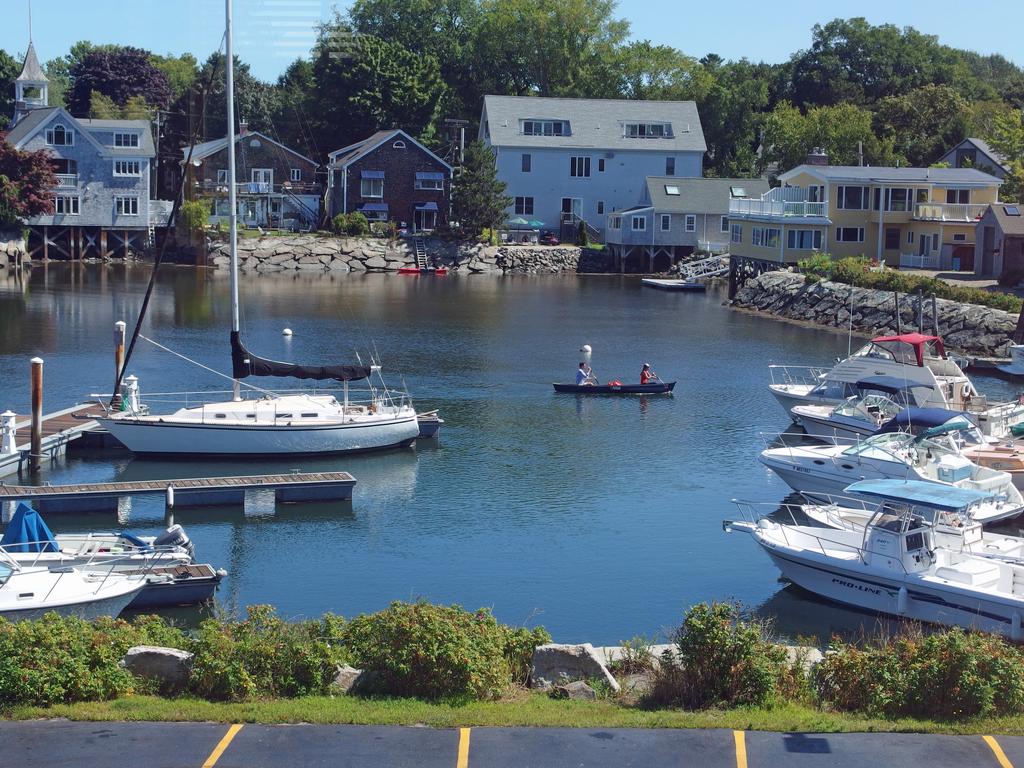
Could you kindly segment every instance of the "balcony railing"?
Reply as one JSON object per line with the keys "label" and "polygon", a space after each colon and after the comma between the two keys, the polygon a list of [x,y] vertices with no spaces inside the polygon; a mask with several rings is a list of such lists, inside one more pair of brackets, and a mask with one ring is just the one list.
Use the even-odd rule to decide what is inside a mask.
{"label": "balcony railing", "polygon": [[[322,189],[320,184],[316,183],[295,182],[280,184],[272,184],[268,182],[240,182],[235,184],[236,194],[243,195],[289,194],[296,195],[319,195]],[[218,192],[226,195],[228,191],[228,185],[224,183],[218,183],[207,180],[199,184],[200,189],[205,192]]]}
{"label": "balcony railing", "polygon": [[78,183],[78,174],[55,174],[57,179],[57,186],[60,188],[77,187]]}
{"label": "balcony railing", "polygon": [[920,220],[947,222],[974,222],[983,216],[988,206],[987,204],[955,204],[933,203],[920,203],[915,206],[913,218]]}
{"label": "balcony railing", "polygon": [[763,217],[826,217],[828,209],[826,202],[793,201],[742,198],[730,200],[729,207],[729,214]]}

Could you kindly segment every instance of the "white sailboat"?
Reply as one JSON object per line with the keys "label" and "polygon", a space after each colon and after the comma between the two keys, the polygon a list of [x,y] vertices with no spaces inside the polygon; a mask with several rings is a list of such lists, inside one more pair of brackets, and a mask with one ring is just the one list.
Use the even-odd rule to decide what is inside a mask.
{"label": "white sailboat", "polygon": [[[244,456],[304,454],[327,454],[375,450],[412,445],[419,434],[417,414],[407,393],[394,393],[383,384],[378,365],[305,366],[263,359],[249,353],[241,343],[238,282],[236,170],[234,141],[227,142],[232,320],[231,342],[233,387],[233,399],[180,408],[167,414],[152,414],[139,400],[137,389],[125,398],[125,410],[110,412],[100,420],[113,436],[133,452],[145,454]],[[296,393],[280,394],[249,386],[255,397],[241,398],[239,380],[249,376],[284,376],[305,379],[340,381],[344,387],[341,399],[332,394]],[[226,84],[228,136],[235,136],[231,0],[226,0]],[[371,386],[365,399],[355,402],[350,398],[349,383],[371,378],[376,373],[381,386]]]}

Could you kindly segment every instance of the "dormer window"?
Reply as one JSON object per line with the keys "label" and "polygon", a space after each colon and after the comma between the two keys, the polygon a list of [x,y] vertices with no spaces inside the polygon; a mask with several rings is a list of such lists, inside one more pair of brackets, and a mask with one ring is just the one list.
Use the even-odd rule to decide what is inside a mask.
{"label": "dormer window", "polygon": [[66,128],[62,124],[59,124],[46,131],[46,144],[53,146],[74,146],[74,131]]}
{"label": "dormer window", "polygon": [[641,122],[633,123],[623,123],[623,136],[627,138],[672,138],[673,135],[671,123],[655,122]]}
{"label": "dormer window", "polygon": [[566,136],[571,135],[570,126],[569,122],[564,120],[547,120],[529,119],[522,121],[522,134],[536,136]]}
{"label": "dormer window", "polygon": [[139,147],[139,134],[132,132],[117,132],[113,133],[114,147]]}

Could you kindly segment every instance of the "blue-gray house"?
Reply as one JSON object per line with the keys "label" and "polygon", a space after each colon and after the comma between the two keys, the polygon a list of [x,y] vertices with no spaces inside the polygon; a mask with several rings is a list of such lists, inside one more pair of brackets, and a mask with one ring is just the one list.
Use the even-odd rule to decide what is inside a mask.
{"label": "blue-gray house", "polygon": [[54,194],[54,213],[29,219],[29,252],[32,257],[69,259],[126,255],[143,250],[151,241],[156,227],[166,227],[170,208],[170,202],[151,200],[150,168],[155,152],[150,123],[146,120],[108,120],[75,118],[62,107],[48,107],[46,81],[31,43],[22,71],[16,82],[16,103],[13,123],[4,138],[16,148],[27,151],[45,150],[51,157],[58,181]]}
{"label": "blue-gray house", "polygon": [[700,177],[706,145],[695,102],[520,97],[485,95],[478,137],[495,152],[498,178],[507,184],[506,193],[514,199],[508,218],[540,219],[547,229],[562,230],[564,238],[585,221],[592,236],[603,237],[607,213],[635,204],[643,195],[648,176]]}

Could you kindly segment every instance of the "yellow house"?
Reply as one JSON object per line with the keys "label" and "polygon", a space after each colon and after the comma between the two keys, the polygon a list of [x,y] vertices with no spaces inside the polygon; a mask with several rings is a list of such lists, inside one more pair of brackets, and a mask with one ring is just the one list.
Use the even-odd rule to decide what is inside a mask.
{"label": "yellow house", "polygon": [[729,203],[730,253],[745,258],[793,264],[816,252],[827,252],[835,258],[863,255],[892,266],[973,271],[975,227],[990,203],[997,202],[1000,179],[972,168],[938,168],[831,166],[824,155],[811,153],[807,162],[779,176],[782,185],[757,198],[734,199]]}

